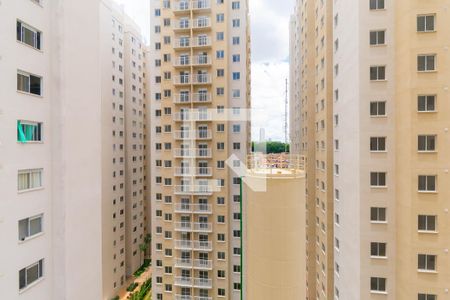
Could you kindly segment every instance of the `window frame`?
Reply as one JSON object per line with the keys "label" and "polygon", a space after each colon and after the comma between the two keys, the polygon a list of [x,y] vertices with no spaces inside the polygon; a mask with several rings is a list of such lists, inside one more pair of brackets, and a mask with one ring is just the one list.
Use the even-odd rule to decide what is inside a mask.
{"label": "window frame", "polygon": [[[17,19],[16,22],[16,40],[21,44],[27,45],[28,46],[38,51],[43,51],[42,49],[43,39],[42,41],[43,36],[43,32],[19,19]],[[33,33],[33,44],[30,44],[26,42],[24,38],[25,36],[23,28]],[[19,33],[18,31],[19,27],[19,23],[20,25],[20,39],[19,37]],[[39,5],[41,4],[39,3],[35,3]],[[31,1],[35,2],[35,0]]]}
{"label": "window frame", "polygon": [[[25,267],[19,270],[19,292],[21,292],[28,289],[32,287],[39,282],[44,278],[44,259],[41,259],[36,262]],[[27,282],[28,272],[31,268],[36,267],[37,265],[37,272],[38,277],[34,280],[30,282]],[[25,285],[21,287],[21,272],[23,271],[25,276],[24,281]]]}
{"label": "window frame", "polygon": [[[421,14],[417,15],[416,20],[416,31],[419,33],[429,33],[436,32],[436,14],[430,13],[432,14]],[[427,17],[433,17],[433,29],[431,30],[427,29],[428,22],[427,21]],[[419,30],[419,20],[420,18],[424,18],[423,26],[424,26],[423,30]]]}
{"label": "window frame", "polygon": [[[430,73],[437,72],[437,54],[435,53],[428,53],[424,54],[417,54],[417,72],[420,73]],[[431,57],[433,58],[433,69],[428,69],[428,58]],[[422,71],[420,68],[420,59],[423,58],[424,58],[424,68]]]}

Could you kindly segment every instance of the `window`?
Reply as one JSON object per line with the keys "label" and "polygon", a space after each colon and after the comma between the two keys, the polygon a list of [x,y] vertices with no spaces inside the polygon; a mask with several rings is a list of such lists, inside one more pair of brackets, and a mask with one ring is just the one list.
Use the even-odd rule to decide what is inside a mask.
{"label": "window", "polygon": [[19,240],[22,241],[26,240],[26,239],[38,234],[42,232],[42,223],[43,215],[40,215],[36,216],[20,220],[18,223]]}
{"label": "window", "polygon": [[38,280],[43,277],[43,259],[42,259],[37,262],[29,266],[24,268],[19,271],[19,289],[21,290],[27,287]]}
{"label": "window", "polygon": [[216,16],[216,22],[219,23],[223,23],[225,18],[224,14],[222,13],[218,14]]}
{"label": "window", "polygon": [[22,143],[43,141],[42,140],[42,123],[31,122],[25,121],[19,121],[21,120],[17,121],[17,141]]}
{"label": "window", "polygon": [[375,277],[371,277],[370,282],[371,291],[374,292],[386,292],[386,278]]}
{"label": "window", "polygon": [[233,80],[240,80],[240,72],[233,72],[232,77],[233,75]]}
{"label": "window", "polygon": [[437,296],[433,294],[427,294],[419,293],[418,296],[418,300],[437,300]]}
{"label": "window", "polygon": [[418,178],[418,191],[421,192],[435,192],[436,190],[436,177],[438,176],[432,175],[419,175]]}
{"label": "window", "polygon": [[418,55],[417,60],[417,70],[420,72],[435,71],[436,56],[435,54],[432,54],[428,55]]}
{"label": "window", "polygon": [[370,151],[375,152],[379,152],[386,151],[386,137],[371,137],[370,140]]}
{"label": "window", "polygon": [[419,215],[418,218],[418,230],[421,231],[426,231],[435,232],[436,230],[436,216],[426,215]]}
{"label": "window", "polygon": [[36,95],[42,95],[42,78],[38,76],[27,73],[22,71],[18,71],[17,76],[17,90],[20,91]]}
{"label": "window", "polygon": [[419,95],[418,98],[418,112],[434,112],[436,109],[436,95]]}
{"label": "window", "polygon": [[435,271],[436,269],[436,259],[437,259],[436,255],[420,254],[418,254],[418,270],[425,271]]}
{"label": "window", "polygon": [[374,257],[386,257],[386,243],[372,242],[371,243],[371,256]]}
{"label": "window", "polygon": [[371,222],[381,222],[385,223],[387,220],[386,215],[386,208],[378,207],[371,207],[371,210],[370,214],[371,218]]}
{"label": "window", "polygon": [[232,8],[233,10],[237,10],[240,9],[240,2],[238,1],[233,1],[232,4]]}
{"label": "window", "polygon": [[385,1],[383,0],[370,0],[370,10],[380,10],[385,8]]}
{"label": "window", "polygon": [[385,30],[381,30],[379,31],[371,31],[370,34],[370,45],[384,45],[385,43]]}
{"label": "window", "polygon": [[371,172],[370,175],[370,181],[371,187],[386,187],[386,173],[384,172]]}
{"label": "window", "polygon": [[233,19],[232,21],[232,25],[235,29],[236,28],[240,27],[240,19]]}
{"label": "window", "polygon": [[431,32],[435,31],[435,15],[418,15],[417,18],[417,31],[420,32]]}
{"label": "window", "polygon": [[425,152],[434,152],[436,149],[436,142],[437,136],[433,135],[419,135],[418,138],[418,151]]}
{"label": "window", "polygon": [[378,101],[374,102],[371,102],[370,105],[370,115],[373,116],[386,116],[386,102],[382,101]]}
{"label": "window", "polygon": [[238,54],[234,54],[232,57],[233,62],[240,62],[240,55]]}
{"label": "window", "polygon": [[386,80],[386,67],[384,66],[371,66],[370,69],[370,80],[373,81],[381,81]]}
{"label": "window", "polygon": [[223,41],[224,39],[224,32],[217,32],[216,37],[217,41]]}
{"label": "window", "polygon": [[18,20],[17,23],[17,40],[39,50],[41,49],[41,43],[42,33],[34,28]]}
{"label": "window", "polygon": [[31,170],[20,170],[18,173],[18,191],[23,191],[30,190],[42,187],[42,169],[35,169]]}
{"label": "window", "polygon": [[219,59],[224,59],[224,57],[225,55],[223,50],[218,50],[216,53],[216,58]]}

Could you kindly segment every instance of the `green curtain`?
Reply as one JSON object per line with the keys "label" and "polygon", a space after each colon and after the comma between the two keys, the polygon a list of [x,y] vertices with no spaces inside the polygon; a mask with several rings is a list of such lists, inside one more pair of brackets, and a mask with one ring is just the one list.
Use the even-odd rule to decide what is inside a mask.
{"label": "green curtain", "polygon": [[17,125],[18,137],[17,137],[19,142],[25,143],[27,141],[25,135],[23,131],[22,125],[20,121],[17,121]]}
{"label": "green curtain", "polygon": [[31,141],[33,140],[34,132],[34,127],[36,126],[31,125],[27,125],[29,124],[25,125],[25,136],[27,141]]}

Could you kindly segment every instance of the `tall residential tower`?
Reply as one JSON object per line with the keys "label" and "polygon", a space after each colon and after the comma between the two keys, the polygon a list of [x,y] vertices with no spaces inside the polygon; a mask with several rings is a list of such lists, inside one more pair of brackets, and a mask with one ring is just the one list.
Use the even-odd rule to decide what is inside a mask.
{"label": "tall residential tower", "polygon": [[[449,9],[447,1],[431,1],[409,0],[320,1],[298,0],[297,4],[296,27],[300,57],[292,58],[292,68],[300,71],[300,82],[306,84],[298,89],[293,100],[301,108],[292,113],[301,117],[301,138],[292,142],[302,145],[308,160],[308,180],[318,180],[310,177],[311,172],[321,173],[328,178],[324,187],[333,195],[333,219],[328,218],[328,229],[334,222],[333,252],[327,252],[329,260],[334,254],[334,264],[329,265],[328,274],[334,277],[334,288],[328,292],[327,298],[317,293],[317,298],[355,300],[360,299],[433,300],[446,298],[449,292],[450,260],[448,253],[450,246],[448,216],[448,190],[445,185],[448,175],[448,125],[450,120],[448,98],[449,63],[448,58]],[[330,162],[322,169],[321,160],[316,154],[322,151],[332,153]],[[307,241],[321,243],[318,233],[321,229],[320,216],[317,210],[307,218],[317,220],[316,235],[318,241]],[[320,135],[325,130],[332,130],[332,137],[326,139],[323,150]],[[323,109],[322,99],[327,113],[319,121],[310,119]],[[331,89],[324,97],[319,96],[323,87]],[[321,77],[322,69],[330,70],[327,77]],[[320,268],[317,272],[317,282],[321,281]],[[308,184],[308,198],[311,193],[312,184]],[[320,179],[315,183],[320,190],[322,183]],[[317,299],[311,293],[308,299]],[[311,276],[307,287],[311,289]],[[309,261],[308,272],[313,263]]]}
{"label": "tall residential tower", "polygon": [[153,270],[153,298],[157,300],[165,299],[240,299],[240,178],[229,169],[227,162],[236,167],[245,159],[250,147],[250,133],[246,110],[250,107],[250,45],[248,11],[248,1],[201,0],[187,1],[151,0],[151,50],[149,66],[151,75],[149,79],[151,92],[150,99],[151,131],[151,169],[152,233],[155,246],[152,250]]}

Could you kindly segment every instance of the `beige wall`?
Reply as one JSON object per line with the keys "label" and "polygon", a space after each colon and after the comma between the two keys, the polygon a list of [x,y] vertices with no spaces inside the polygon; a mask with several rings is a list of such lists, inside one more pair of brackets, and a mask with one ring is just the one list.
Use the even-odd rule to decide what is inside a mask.
{"label": "beige wall", "polygon": [[[243,220],[245,233],[244,248],[244,264],[245,276],[244,281],[245,299],[254,300],[260,300],[283,299],[288,300],[305,299],[306,293],[306,288],[304,283],[306,279],[306,254],[305,244],[306,238],[305,225],[305,202],[304,195],[305,181],[304,174],[267,175],[256,171],[250,171],[245,178],[243,199],[246,213]],[[254,191],[251,186],[258,185],[264,186],[264,180],[267,190],[263,192]]]}

